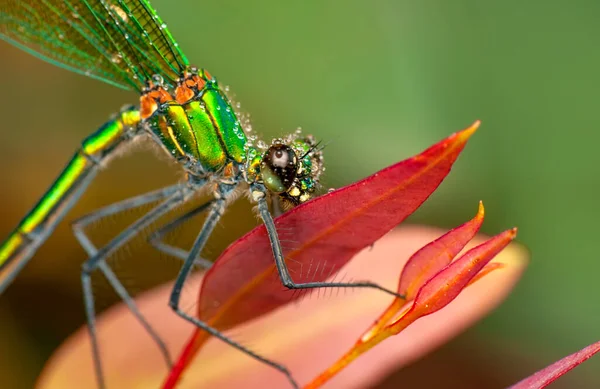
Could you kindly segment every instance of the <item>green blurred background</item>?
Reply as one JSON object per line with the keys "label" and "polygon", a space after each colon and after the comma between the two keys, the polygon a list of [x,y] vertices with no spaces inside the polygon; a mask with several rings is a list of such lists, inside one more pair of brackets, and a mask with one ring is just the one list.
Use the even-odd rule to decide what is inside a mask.
{"label": "green blurred background", "polygon": [[[325,186],[341,187],[415,153],[479,118],[484,122],[439,190],[410,220],[448,228],[473,217],[479,199],[484,200],[488,215],[482,231],[491,235],[516,224],[520,241],[532,251],[532,261],[521,283],[497,311],[440,351],[387,379],[378,388],[409,387],[426,378],[427,387],[439,386],[434,380],[442,377],[444,387],[502,387],[600,338],[599,274],[600,262],[597,247],[599,204],[597,200],[600,133],[596,108],[600,99],[600,49],[598,44],[600,3],[596,1],[409,1],[387,0],[361,1],[240,1],[156,0],[152,1],[193,63],[207,68],[233,90],[244,111],[252,113],[254,129],[267,139],[301,126],[327,142]],[[6,236],[52,181],[82,139],[126,103],[137,103],[135,94],[59,69],[1,42],[0,103],[1,236]],[[84,256],[65,222],[0,300],[0,388],[30,388],[53,348],[84,323],[78,271]],[[157,153],[141,151],[116,161],[105,171],[68,218],[72,220],[97,207],[174,181],[176,173]],[[577,368],[554,387],[600,387],[600,358]],[[214,254],[256,223],[249,211],[243,221],[221,231],[222,241],[213,242]]]}

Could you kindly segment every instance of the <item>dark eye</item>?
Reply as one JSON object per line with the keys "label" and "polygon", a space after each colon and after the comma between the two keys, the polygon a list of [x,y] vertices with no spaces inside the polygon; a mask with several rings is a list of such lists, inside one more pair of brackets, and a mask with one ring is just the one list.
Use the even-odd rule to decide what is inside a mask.
{"label": "dark eye", "polygon": [[289,147],[285,145],[279,144],[270,147],[265,154],[261,163],[261,175],[264,183],[268,190],[275,193],[282,193],[289,189],[293,183],[297,173],[297,158],[295,152]]}

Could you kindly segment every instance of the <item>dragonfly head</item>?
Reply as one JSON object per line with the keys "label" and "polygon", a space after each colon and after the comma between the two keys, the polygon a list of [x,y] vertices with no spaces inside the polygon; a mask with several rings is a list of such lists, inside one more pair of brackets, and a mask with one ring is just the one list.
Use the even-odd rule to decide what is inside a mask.
{"label": "dragonfly head", "polygon": [[278,138],[273,140],[270,145],[258,144],[259,151],[254,153],[254,157],[249,160],[248,172],[262,182],[266,189],[270,192],[278,195],[284,208],[290,208],[307,201],[311,198],[319,185],[319,178],[324,169],[322,165],[323,160],[322,149],[312,136],[301,136],[300,130],[292,135],[285,138]]}

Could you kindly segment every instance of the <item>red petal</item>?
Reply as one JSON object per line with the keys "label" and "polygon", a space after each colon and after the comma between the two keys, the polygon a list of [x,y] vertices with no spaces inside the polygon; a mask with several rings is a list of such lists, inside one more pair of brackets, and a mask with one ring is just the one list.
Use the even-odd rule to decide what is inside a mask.
{"label": "red petal", "polygon": [[510,387],[509,389],[533,389],[544,388],[554,381],[591,357],[600,351],[600,341],[585,347],[585,348],[562,359],[537,372],[531,376]]}
{"label": "red petal", "polygon": [[480,202],[478,212],[475,218],[452,230],[422,248],[414,254],[410,258],[403,270],[400,278],[398,292],[406,297],[406,300],[411,300],[415,297],[415,293],[420,289],[422,285],[451,262],[454,258],[475,235],[479,230],[484,218],[484,208],[482,202]]}

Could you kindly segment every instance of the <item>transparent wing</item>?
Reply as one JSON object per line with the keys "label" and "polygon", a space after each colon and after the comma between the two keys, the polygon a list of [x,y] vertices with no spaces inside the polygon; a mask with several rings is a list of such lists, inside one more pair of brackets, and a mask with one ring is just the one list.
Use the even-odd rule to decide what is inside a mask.
{"label": "transparent wing", "polygon": [[0,0],[0,37],[9,42],[49,62],[68,69],[109,83],[127,89],[141,89],[145,81],[155,74],[161,75],[167,82],[174,82],[183,69],[188,66],[188,62],[163,22],[146,0],[41,0],[27,2],[20,0]]}

